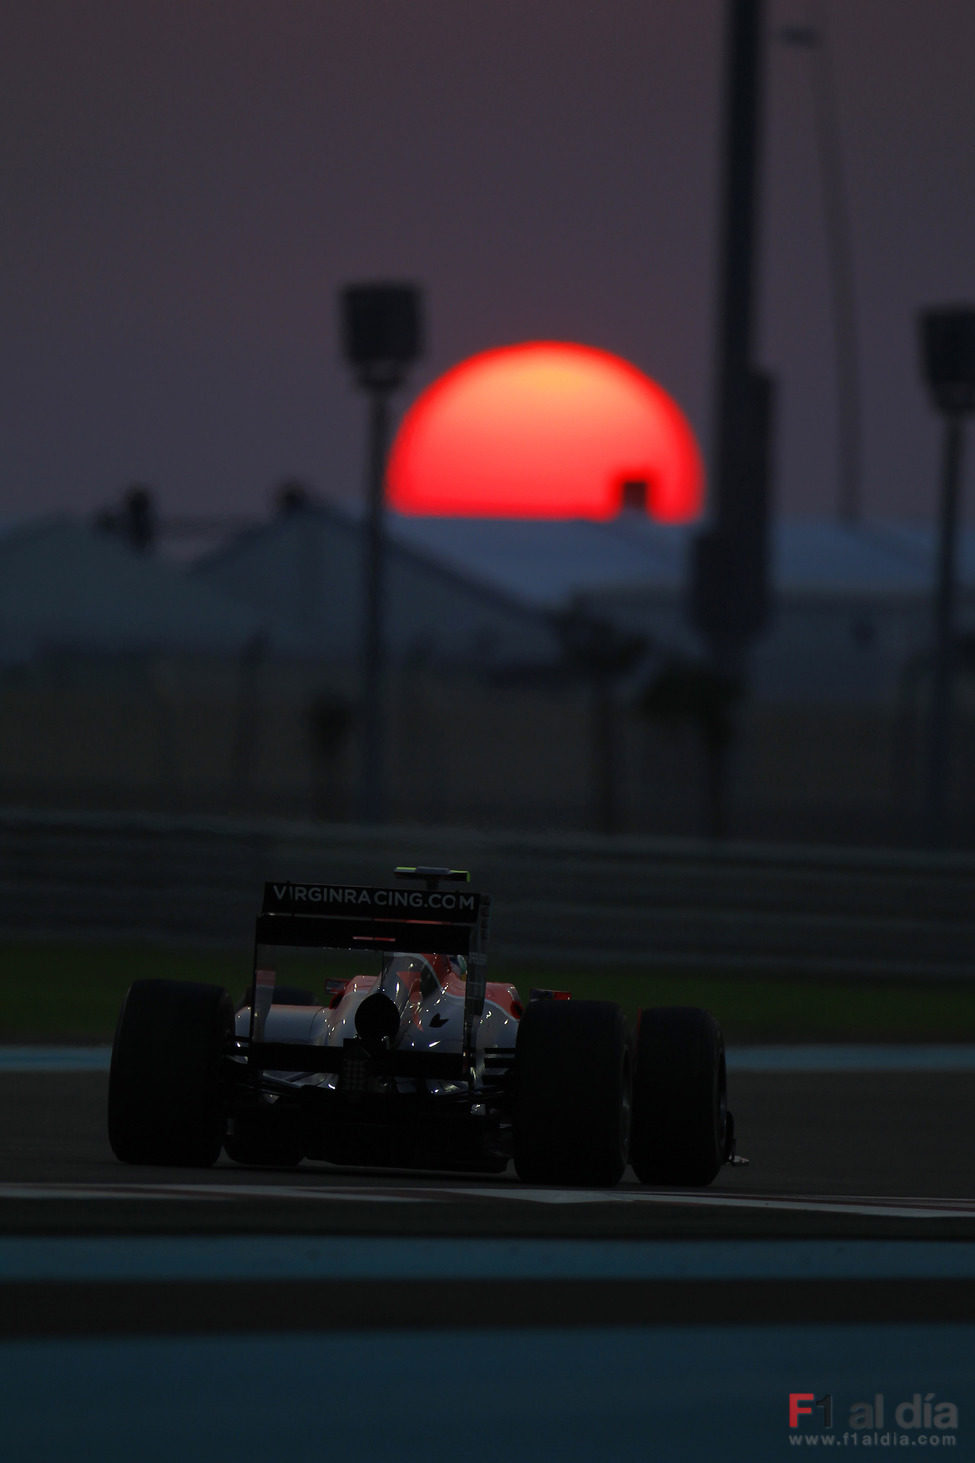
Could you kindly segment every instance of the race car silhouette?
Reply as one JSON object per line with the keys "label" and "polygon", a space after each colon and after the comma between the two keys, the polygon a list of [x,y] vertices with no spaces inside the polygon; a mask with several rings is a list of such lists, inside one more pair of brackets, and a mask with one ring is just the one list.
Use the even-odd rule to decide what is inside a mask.
{"label": "race car silhouette", "polygon": [[[308,1159],[343,1165],[404,1166],[500,1173],[512,1161],[519,1179],[534,1184],[612,1186],[630,1163],[641,1183],[705,1186],[734,1155],[734,1123],[728,1108],[724,1042],[714,1017],[695,1007],[665,1007],[640,1011],[634,1039],[618,1005],[534,989],[524,1004],[514,986],[485,978],[490,896],[469,890],[466,872],[442,868],[397,868],[394,886],[268,882],[256,924],[252,979],[237,1010],[224,988],[178,981],[136,981],[128,991],[117,1024],[109,1082],[108,1127],[112,1150],[125,1163],[206,1167],[222,1154],[243,1165],[289,1167]],[[321,994],[291,981],[296,972],[319,983]]]}

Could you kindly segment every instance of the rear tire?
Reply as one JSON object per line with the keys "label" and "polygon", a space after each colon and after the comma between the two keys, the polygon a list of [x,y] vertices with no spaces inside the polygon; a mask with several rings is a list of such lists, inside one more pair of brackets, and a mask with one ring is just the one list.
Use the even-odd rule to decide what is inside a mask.
{"label": "rear tire", "polygon": [[530,1002],[519,1024],[516,1050],[513,1123],[515,1169],[524,1182],[590,1186],[613,1186],[620,1180],[627,1162],[631,1098],[631,1049],[629,1033],[620,1008],[610,1002],[543,1000]]}
{"label": "rear tire", "polygon": [[213,1165],[220,1153],[225,1123],[220,1082],[220,1062],[234,1035],[234,1013],[230,995],[220,987],[164,980],[135,981],[126,995],[117,1025],[110,1069],[108,1103],[109,1142],[116,1156],[125,1163],[202,1167]]}
{"label": "rear tire", "polygon": [[642,1183],[703,1187],[711,1183],[725,1160],[728,1143],[728,1116],[724,1041],[718,1024],[710,1013],[694,1007],[652,1008],[640,1012],[635,1059],[631,1161],[636,1175]]}

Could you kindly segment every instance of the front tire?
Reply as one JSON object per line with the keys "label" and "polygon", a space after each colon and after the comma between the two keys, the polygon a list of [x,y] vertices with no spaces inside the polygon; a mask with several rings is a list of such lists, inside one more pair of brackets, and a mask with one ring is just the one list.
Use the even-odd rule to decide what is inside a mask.
{"label": "front tire", "polygon": [[545,1000],[531,1001],[520,1021],[516,1049],[513,1125],[515,1169],[524,1182],[609,1187],[618,1183],[627,1162],[631,1097],[631,1043],[621,1010],[610,1002]]}
{"label": "front tire", "polygon": [[631,1161],[637,1177],[642,1183],[705,1187],[712,1182],[726,1158],[729,1136],[724,1040],[717,1022],[708,1012],[694,1007],[651,1008],[640,1013],[636,1044]]}
{"label": "front tire", "polygon": [[228,993],[220,987],[178,981],[150,980],[134,982],[125,997],[116,1029],[109,1078],[108,1111],[109,1140],[114,1154],[125,1163],[204,1167],[214,1164],[222,1147],[225,1122],[220,1083],[220,1062],[231,1042],[234,1028],[233,1004]]}

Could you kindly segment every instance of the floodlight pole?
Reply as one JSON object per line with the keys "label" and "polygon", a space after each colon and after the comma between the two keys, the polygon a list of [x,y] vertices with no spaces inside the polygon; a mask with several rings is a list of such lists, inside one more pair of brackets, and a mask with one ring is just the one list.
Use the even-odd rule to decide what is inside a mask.
{"label": "floodlight pole", "polygon": [[942,461],[938,554],[933,619],[934,642],[929,727],[926,808],[929,842],[937,847],[947,840],[952,731],[957,539],[958,533],[964,416],[975,411],[975,307],[955,305],[922,311],[919,319],[922,367],[934,404],[945,419],[945,432]]}
{"label": "floodlight pole", "polygon": [[934,654],[930,714],[927,808],[929,841],[937,847],[945,843],[947,828],[947,799],[951,753],[953,709],[953,674],[957,544],[963,439],[963,414],[958,410],[946,414],[942,462],[941,497],[934,624]]}
{"label": "floodlight pole", "polygon": [[[765,73],[765,0],[725,0],[725,74],[722,122],[723,148],[719,230],[717,324],[711,521],[694,539],[690,581],[690,617],[708,649],[713,671],[721,682],[731,684],[744,677],[748,647],[766,624],[768,613],[768,544],[774,390],[772,380],[755,366],[754,342]],[[715,838],[727,834],[726,802],[729,780],[729,745],[723,741],[713,751],[708,831]]]}
{"label": "floodlight pole", "polygon": [[367,500],[365,530],[362,687],[362,753],[360,799],[360,816],[364,822],[380,822],[384,814],[386,798],[385,694],[386,689],[385,603],[385,468],[390,436],[390,390],[371,386],[369,390],[369,434]]}
{"label": "floodlight pole", "polygon": [[407,368],[421,353],[421,304],[419,288],[406,283],[349,285],[341,293],[343,348],[369,401],[369,434],[364,532],[362,641],[360,701],[361,750],[359,816],[366,823],[380,822],[386,814],[386,696],[385,587],[386,568],[385,489],[386,462],[390,441],[390,401],[393,391],[404,382]]}

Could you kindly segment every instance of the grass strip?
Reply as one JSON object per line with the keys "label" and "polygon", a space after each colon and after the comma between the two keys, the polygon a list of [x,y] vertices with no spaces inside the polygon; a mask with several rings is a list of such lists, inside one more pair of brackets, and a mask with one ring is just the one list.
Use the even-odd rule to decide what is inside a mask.
{"label": "grass strip", "polygon": [[[713,1011],[730,1043],[843,1041],[892,1042],[975,1041],[975,987],[960,982],[934,983],[732,974],[706,969],[590,969],[494,962],[490,978],[512,982],[525,1000],[533,986],[567,989],[576,997],[617,1001],[632,1020],[640,1007],[659,1005],[697,1005]],[[0,946],[0,1042],[110,1042],[124,993],[133,980],[147,978],[183,979],[224,985],[237,999],[249,979],[250,951],[208,950],[23,942]]]}

